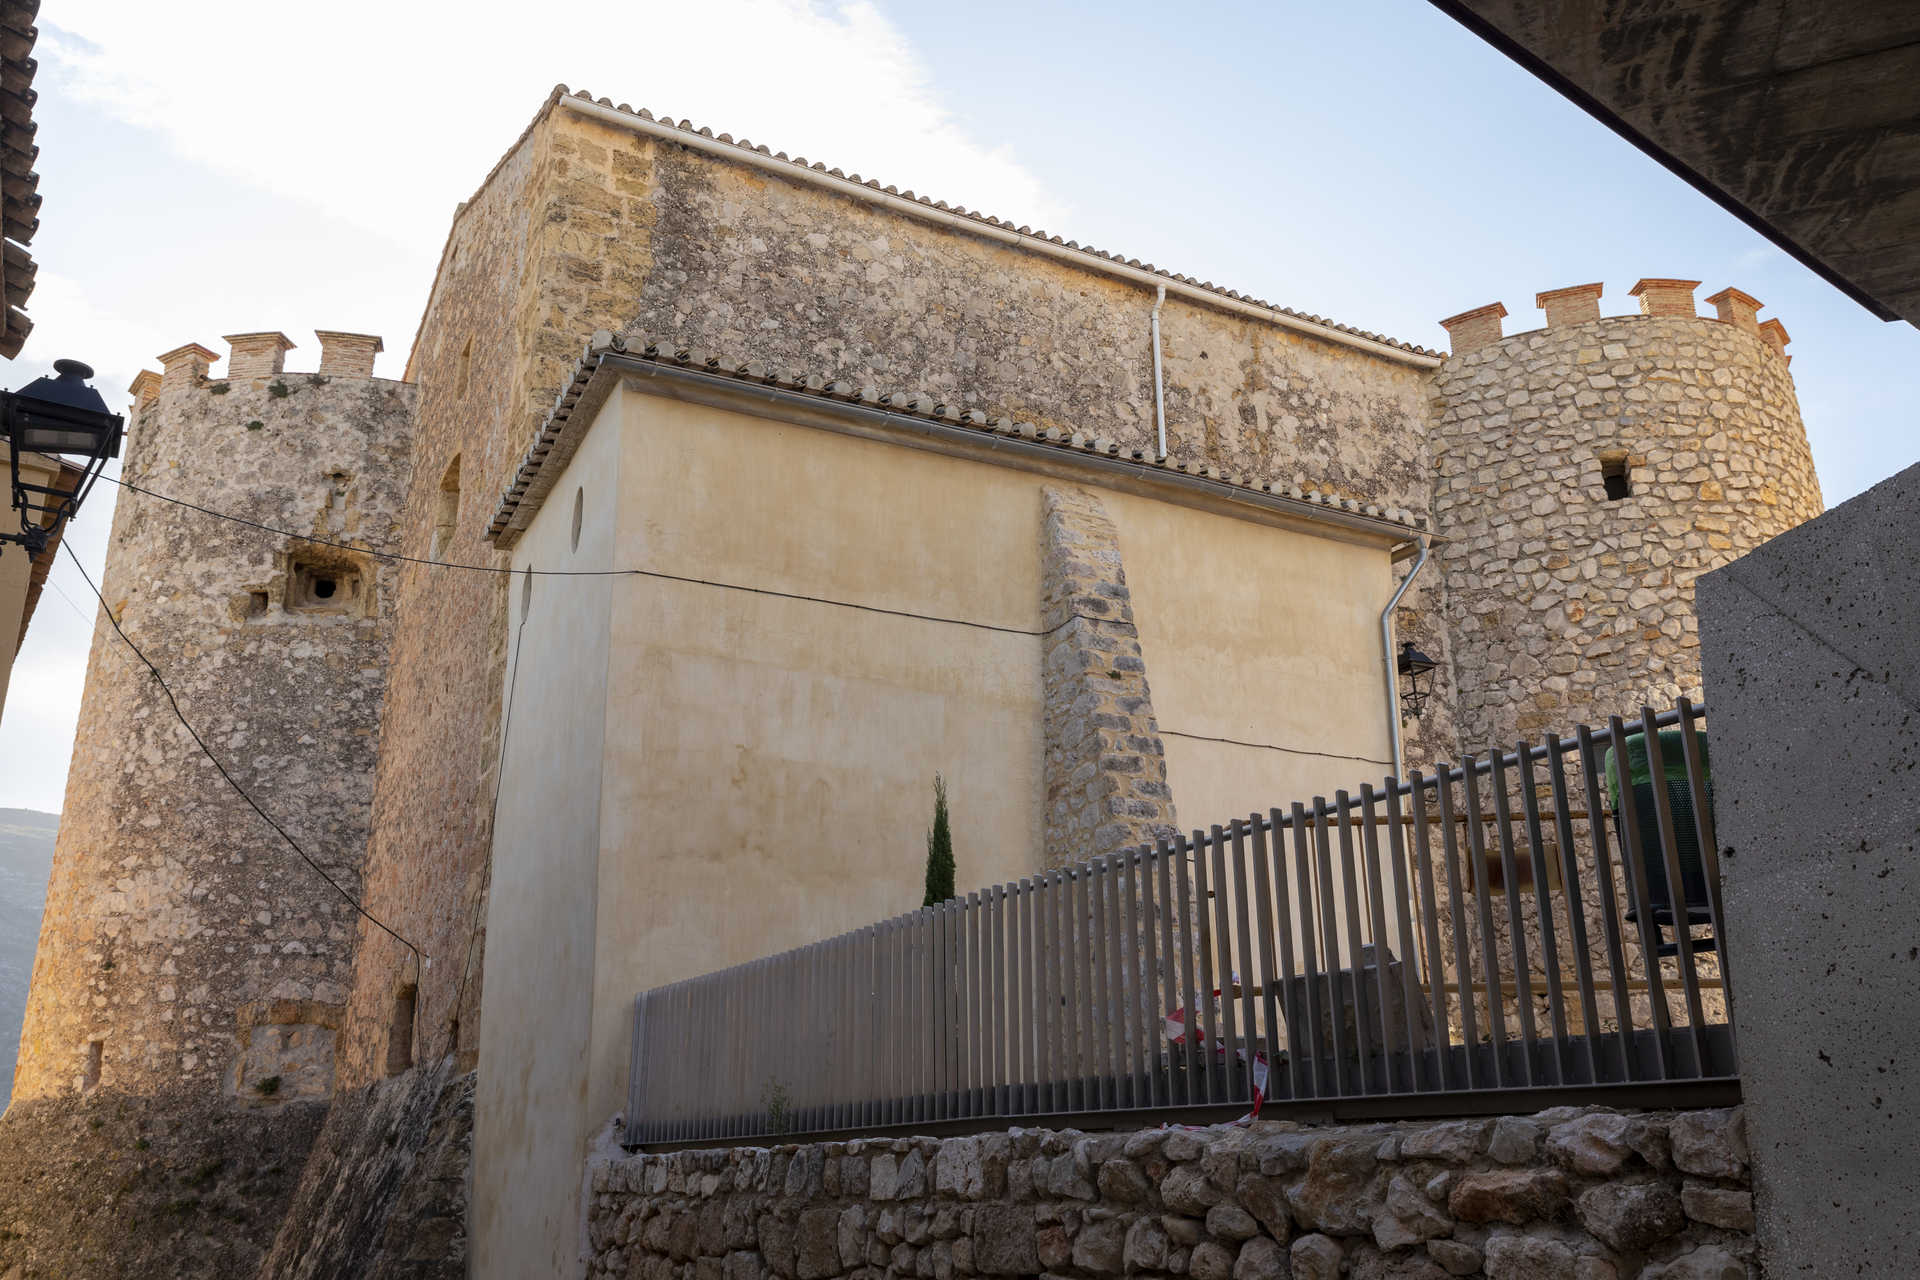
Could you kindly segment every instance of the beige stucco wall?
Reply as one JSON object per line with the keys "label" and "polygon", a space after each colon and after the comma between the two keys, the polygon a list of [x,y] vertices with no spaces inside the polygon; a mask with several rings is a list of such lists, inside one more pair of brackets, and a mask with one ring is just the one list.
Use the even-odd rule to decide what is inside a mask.
{"label": "beige stucco wall", "polygon": [[1040,841],[1041,677],[1039,628],[1040,480],[1019,472],[648,396],[628,397],[620,563],[691,577],[1010,629],[1003,631],[657,579],[623,579],[614,609],[601,903],[592,1103],[603,1114],[618,1108],[625,1082],[628,1001],[640,990],[809,942],[920,906],[934,772],[948,780],[960,888],[1003,882],[1033,869]]}
{"label": "beige stucco wall", "polygon": [[[961,889],[1014,880],[1040,866],[1043,840],[1042,491],[1058,477],[627,390],[612,393],[513,555],[514,567],[641,568],[651,575],[539,580],[519,653],[496,840],[476,1148],[476,1276],[531,1274],[570,1256],[578,1190],[557,1172],[624,1102],[633,998],[639,991],[776,952],[919,907],[934,772],[948,781]],[[1391,588],[1388,551],[1111,490],[1093,489],[1114,515],[1161,724],[1191,736],[1165,738],[1175,801],[1185,822],[1203,824],[1380,775],[1387,750],[1375,614]],[[584,491],[581,552],[566,554],[576,487]],[[510,587],[517,630],[521,584]]]}
{"label": "beige stucco wall", "polygon": [[[607,699],[609,615],[619,578],[536,576],[528,596],[524,574],[516,574],[508,588],[511,697],[494,840],[493,879],[487,934],[491,962],[483,997],[475,1119],[472,1274],[478,1277],[567,1276],[575,1273],[578,1170],[590,1127],[582,1054],[594,1016],[596,877],[601,855],[602,766]],[[519,545],[512,565],[547,570],[598,569],[617,562],[615,490],[621,465],[621,426],[617,395],[607,416],[583,443],[563,490]],[[573,494],[582,489],[582,518],[577,550],[572,545]]]}
{"label": "beige stucco wall", "polygon": [[1268,527],[1129,495],[1116,494],[1104,499],[1117,527],[1167,761],[1168,779],[1184,828],[1203,827],[1384,777],[1391,772],[1378,613],[1393,590],[1387,551]]}

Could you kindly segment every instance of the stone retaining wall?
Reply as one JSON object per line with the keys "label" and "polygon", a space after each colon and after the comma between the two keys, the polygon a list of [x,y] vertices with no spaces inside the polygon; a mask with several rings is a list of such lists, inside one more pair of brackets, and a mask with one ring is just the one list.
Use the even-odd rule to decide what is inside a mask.
{"label": "stone retaining wall", "polygon": [[1662,1114],[1562,1108],[1527,1117],[1309,1128],[1286,1122],[1113,1134],[1026,1130],[950,1139],[916,1138],[602,1157],[590,1162],[589,1276],[675,1280],[823,1280],[858,1277],[1190,1275],[1197,1280],[1364,1277],[1415,1280],[1484,1275],[1499,1280],[1742,1280],[1754,1274],[1748,1159],[1741,1109]]}

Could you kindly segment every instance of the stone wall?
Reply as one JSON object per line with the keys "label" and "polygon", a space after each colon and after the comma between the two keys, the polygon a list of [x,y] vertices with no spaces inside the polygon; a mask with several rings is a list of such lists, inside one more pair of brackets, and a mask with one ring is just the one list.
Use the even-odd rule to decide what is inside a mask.
{"label": "stone wall", "polygon": [[460,1280],[466,1273],[474,1076],[455,1074],[449,1057],[339,1096],[327,1115],[272,1247],[257,1274],[257,1280]]}
{"label": "stone wall", "polygon": [[[1598,286],[1591,286],[1595,318],[1501,338],[1458,352],[1436,372],[1434,517],[1449,542],[1441,549],[1462,751],[1511,750],[1518,739],[1700,695],[1698,639],[1691,599],[1694,578],[1821,511],[1822,501],[1786,360],[1743,313],[1745,325],[1669,314],[1597,318]],[[1610,501],[1602,471],[1616,461],[1626,467],[1632,495]],[[1642,290],[1672,311],[1672,288]]]}
{"label": "stone wall", "polygon": [[600,1157],[590,1162],[589,1277],[656,1280],[873,1277],[1188,1275],[1200,1280],[1388,1278],[1416,1280],[1482,1275],[1499,1280],[1738,1280],[1752,1275],[1752,1206],[1740,1109],[1664,1114],[1562,1108],[1529,1117],[1311,1128],[1279,1123],[1110,1134],[1025,1130],[976,1137],[855,1140],[839,1143]]}
{"label": "stone wall", "polygon": [[[458,458],[459,498],[443,558],[483,566],[504,562],[480,536],[525,447],[594,330],[633,331],[832,378],[928,392],[1038,424],[1109,435],[1129,448],[1152,447],[1151,287],[1117,281],[1089,252],[1084,268],[818,186],[711,155],[566,109],[555,94],[455,218],[407,370],[421,390],[400,543],[410,555],[427,556],[446,511],[442,486]],[[430,1053],[450,1044],[470,1066],[478,1027],[492,794],[506,649],[504,583],[498,576],[408,566],[395,586],[403,621],[393,647],[367,881],[368,904],[437,959],[427,973],[379,931],[365,928],[342,1051],[345,1085],[358,1086],[382,1074],[396,995],[416,984]],[[1310,332],[1238,312],[1239,296],[1220,291],[1218,308],[1169,296],[1162,313],[1170,450],[1196,467],[1261,475],[1362,503],[1425,512],[1430,464],[1424,428],[1430,355],[1376,341],[1351,345],[1330,322]]]}
{"label": "stone wall", "polygon": [[[350,980],[356,922],[353,907],[230,790],[175,717],[160,687],[102,618],[97,623],[14,1087],[16,1099],[96,1090],[147,1096],[177,1089],[246,1101],[325,1096],[331,1086],[333,1041]],[[395,611],[391,570],[372,558],[267,533],[124,490],[116,505],[102,591],[127,632],[162,672],[182,710],[229,772],[350,894],[358,891],[366,843],[378,722]],[[163,357],[166,374],[147,381],[129,431],[124,478],[163,494],[276,527],[355,545],[390,546],[396,536],[414,396],[405,383],[263,371],[257,377],[207,381],[207,349],[189,345]]]}
{"label": "stone wall", "polygon": [[1043,574],[1043,671],[1046,756],[1045,865],[1060,867],[1177,836],[1177,821],[1116,532],[1097,496],[1088,491],[1051,488],[1044,491]]}
{"label": "stone wall", "polygon": [[[1785,356],[1753,320],[1758,303],[1733,289],[1714,297],[1719,320],[1694,315],[1693,282],[1651,278],[1634,286],[1646,315],[1600,318],[1598,284],[1540,294],[1549,327],[1501,338],[1497,305],[1449,319],[1456,353],[1435,373],[1435,521],[1449,541],[1440,548],[1460,750],[1482,754],[1558,732],[1702,695],[1693,579],[1821,510],[1820,493]],[[1544,975],[1538,904],[1530,893],[1519,904],[1532,969]],[[1595,894],[1584,901],[1592,964],[1605,972],[1603,909]],[[1664,962],[1670,1018],[1686,1021],[1675,959]],[[1502,911],[1494,919],[1494,945],[1504,967],[1512,962],[1512,924]],[[1591,841],[1581,838],[1574,853],[1584,881],[1597,874]],[[1645,957],[1632,939],[1624,949],[1629,980],[1645,979]],[[1563,924],[1556,939],[1563,973],[1573,966],[1572,933]],[[1703,1000],[1709,1021],[1725,1020],[1724,998],[1710,989]],[[1637,991],[1629,998],[1637,1025],[1649,1025],[1648,996]],[[1614,860],[1615,901],[1630,903],[1624,867]],[[1605,471],[1615,467],[1631,493],[1610,497]],[[1454,921],[1443,903],[1441,928],[1451,955]],[[1523,830],[1514,829],[1522,864],[1530,855]],[[1536,1017],[1547,1015],[1543,984],[1537,982]],[[1717,955],[1702,960],[1705,975],[1717,978]],[[1575,768],[1567,780],[1577,798],[1584,781]]]}
{"label": "stone wall", "polygon": [[185,1091],[139,1096],[100,1091],[15,1101],[0,1120],[0,1275],[12,1280],[152,1280],[156,1277],[249,1277],[254,1274],[294,1194],[301,1168],[328,1108],[324,1102],[261,1102],[236,1107],[216,1095]]}

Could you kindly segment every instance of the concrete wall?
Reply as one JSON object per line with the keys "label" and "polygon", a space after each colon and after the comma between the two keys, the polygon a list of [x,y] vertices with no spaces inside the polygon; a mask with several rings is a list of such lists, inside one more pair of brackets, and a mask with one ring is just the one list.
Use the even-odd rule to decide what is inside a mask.
{"label": "concrete wall", "polygon": [[[598,875],[604,851],[602,770],[608,719],[610,615],[627,582],[616,577],[526,577],[526,567],[550,570],[600,569],[624,563],[618,534],[624,424],[617,392],[599,426],[583,443],[563,494],[520,542],[508,594],[510,632],[504,744],[487,933],[492,977],[484,993],[475,1107],[474,1275],[498,1277],[572,1274],[576,1176],[591,1120],[580,1053],[595,1022]],[[573,532],[574,492],[581,496],[578,544]],[[532,1186],[564,1194],[528,1194]]]}
{"label": "concrete wall", "polygon": [[1905,1274],[1920,1183],[1912,1157],[1913,1117],[1920,1109],[1920,731],[1920,669],[1915,662],[1915,636],[1920,634],[1920,466],[1916,466],[1700,580],[1697,587],[1715,769],[1715,803],[1744,1091],[1749,1107],[1761,1239],[1769,1277]]}

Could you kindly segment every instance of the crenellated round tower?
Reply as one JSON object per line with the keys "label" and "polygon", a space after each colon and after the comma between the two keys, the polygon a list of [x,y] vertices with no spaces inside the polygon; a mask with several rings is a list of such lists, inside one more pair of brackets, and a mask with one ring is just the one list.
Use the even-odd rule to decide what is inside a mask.
{"label": "crenellated round tower", "polygon": [[[98,618],[14,1084],[15,1100],[101,1090],[148,1095],[183,1089],[255,1103],[326,1095],[331,1089],[333,1040],[350,986],[355,910],[226,785],[176,717],[157,683],[103,617]],[[123,628],[160,670],[185,715],[228,771],[347,891],[358,893],[393,609],[389,567],[367,555],[266,532],[131,490],[119,492],[101,591]],[[155,493],[279,529],[360,548],[393,546],[408,472],[414,387],[372,376],[378,337],[323,331],[318,372],[288,373],[282,333],[233,334],[226,377],[209,376],[215,352],[191,343],[159,357],[164,371],[136,379],[123,478]]]}
{"label": "crenellated round tower", "polygon": [[1778,320],[1757,320],[1762,303],[1732,287],[1709,297],[1717,318],[1697,315],[1693,281],[1649,277],[1633,286],[1639,314],[1602,317],[1598,282],[1542,292],[1545,327],[1505,336],[1498,302],[1446,319],[1453,352],[1434,374],[1434,515],[1441,546],[1461,748],[1480,752],[1544,732],[1701,694],[1694,578],[1821,512],[1823,505],[1788,365],[1786,331]]}

